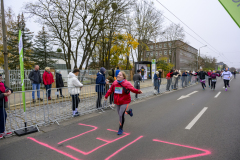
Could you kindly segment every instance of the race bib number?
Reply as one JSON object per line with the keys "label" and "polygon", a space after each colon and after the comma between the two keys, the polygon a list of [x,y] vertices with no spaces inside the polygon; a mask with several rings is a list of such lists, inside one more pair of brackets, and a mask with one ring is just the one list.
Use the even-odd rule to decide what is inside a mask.
{"label": "race bib number", "polygon": [[216,79],[212,79],[213,83],[214,82],[218,81]]}
{"label": "race bib number", "polygon": [[115,87],[115,92],[113,93],[118,94],[122,94],[122,92],[123,88],[121,87]]}

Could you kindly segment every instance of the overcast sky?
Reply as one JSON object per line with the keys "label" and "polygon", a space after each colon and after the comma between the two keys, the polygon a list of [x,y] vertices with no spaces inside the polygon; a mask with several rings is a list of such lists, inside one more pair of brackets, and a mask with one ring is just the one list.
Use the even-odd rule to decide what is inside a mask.
{"label": "overcast sky", "polygon": [[[158,0],[161,3],[166,7],[191,28],[194,32],[189,29],[171,14],[157,2],[157,0],[153,0],[157,8],[163,11],[164,15],[175,23],[180,23],[184,28],[190,35],[186,34],[186,40],[190,45],[199,50],[204,44],[209,46],[201,49],[201,54],[212,56],[216,57],[220,63],[222,61],[229,66],[232,67],[240,68],[240,29],[235,23],[226,11],[219,2],[218,0],[202,0],[198,1],[194,0]],[[14,10],[15,14],[21,13],[24,4],[30,0],[4,0],[5,8],[10,7]],[[27,27],[32,31],[36,33],[41,30],[41,26],[32,20],[28,20]],[[170,22],[166,19],[165,21],[166,25]],[[198,35],[194,34],[195,31]],[[37,0],[31,0],[32,2]],[[193,36],[194,38],[190,37]]]}

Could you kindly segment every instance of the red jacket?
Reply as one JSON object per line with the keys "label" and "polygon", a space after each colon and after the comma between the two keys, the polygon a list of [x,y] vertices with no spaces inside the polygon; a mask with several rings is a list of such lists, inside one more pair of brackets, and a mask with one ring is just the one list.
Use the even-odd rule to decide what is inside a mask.
{"label": "red jacket", "polygon": [[[130,94],[131,93],[127,94],[123,91],[123,88],[122,90],[122,94],[118,94],[113,92],[115,92],[115,87],[119,87],[122,88],[119,84],[117,81],[114,81],[112,85],[111,86],[111,87],[106,94],[105,97],[106,98],[113,93],[115,94],[114,95],[114,103],[117,105],[129,104],[131,102],[131,98]],[[135,93],[139,93],[139,90],[134,88],[132,85],[129,81],[126,80],[122,82],[121,81],[121,85],[127,89],[128,89],[132,92]]]}
{"label": "red jacket", "polygon": [[171,77],[171,73],[170,72],[166,75],[166,79],[170,79]]}
{"label": "red jacket", "polygon": [[53,76],[51,72],[49,74],[46,70],[43,75],[43,81],[44,85],[49,85],[53,83],[54,81]]}

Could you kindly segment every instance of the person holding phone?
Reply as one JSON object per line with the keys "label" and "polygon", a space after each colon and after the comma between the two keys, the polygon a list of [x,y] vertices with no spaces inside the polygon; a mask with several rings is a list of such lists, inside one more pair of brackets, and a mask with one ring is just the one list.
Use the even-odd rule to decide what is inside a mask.
{"label": "person holding phone", "polygon": [[131,117],[133,116],[132,109],[129,109],[129,111],[127,111],[129,104],[131,101],[130,91],[134,93],[141,94],[142,92],[141,90],[137,89],[134,88],[130,82],[126,80],[126,76],[125,72],[121,71],[120,71],[117,77],[117,81],[114,81],[114,82],[111,87],[107,92],[104,100],[107,101],[108,96],[114,93],[114,102],[116,105],[119,118],[119,129],[117,134],[119,135],[123,134],[123,127],[125,120],[124,116],[125,114],[125,113],[130,115]]}

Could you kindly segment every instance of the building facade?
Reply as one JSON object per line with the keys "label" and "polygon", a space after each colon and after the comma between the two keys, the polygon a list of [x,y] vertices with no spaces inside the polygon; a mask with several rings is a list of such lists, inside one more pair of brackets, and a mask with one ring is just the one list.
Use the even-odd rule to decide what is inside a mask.
{"label": "building facade", "polygon": [[148,42],[150,43],[147,43],[149,50],[143,52],[143,59],[146,60],[150,61],[152,59],[160,59],[164,57],[165,57],[167,63],[172,63],[174,64],[174,68],[180,70],[192,70],[190,71],[196,70],[197,64],[197,60],[198,50],[189,45],[188,44],[181,41],[171,41],[159,42],[155,43],[151,41]]}

